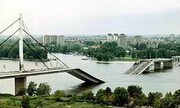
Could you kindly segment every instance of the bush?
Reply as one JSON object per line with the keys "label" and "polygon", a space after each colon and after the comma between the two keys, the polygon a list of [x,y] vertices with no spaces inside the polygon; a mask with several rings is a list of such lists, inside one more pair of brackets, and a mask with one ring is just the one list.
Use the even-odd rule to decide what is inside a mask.
{"label": "bush", "polygon": [[23,96],[22,101],[21,99],[21,104],[22,108],[30,108],[30,104],[29,106],[30,101],[28,96]]}
{"label": "bush", "polygon": [[92,91],[86,91],[88,92],[84,92],[82,95],[82,98],[86,100],[90,100],[94,99],[94,93],[93,95]]}
{"label": "bush", "polygon": [[56,101],[61,101],[62,100],[62,96],[63,97],[66,95],[64,91],[62,90],[59,90],[55,91],[55,92],[53,96]]}
{"label": "bush", "polygon": [[25,88],[21,88],[16,95],[17,96],[22,96],[26,94],[26,89]]}

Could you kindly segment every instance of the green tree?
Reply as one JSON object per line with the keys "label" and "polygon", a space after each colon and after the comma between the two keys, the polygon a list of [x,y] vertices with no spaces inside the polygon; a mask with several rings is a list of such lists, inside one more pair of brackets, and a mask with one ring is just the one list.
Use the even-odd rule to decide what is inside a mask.
{"label": "green tree", "polygon": [[141,87],[137,85],[131,85],[129,86],[128,86],[127,90],[129,94],[131,97],[135,97],[141,94],[142,92],[142,87]]}
{"label": "green tree", "polygon": [[131,53],[131,56],[134,60],[136,58],[136,54],[137,52],[133,50]]}
{"label": "green tree", "polygon": [[147,96],[143,93],[139,94],[138,96],[136,96],[134,101],[133,106],[147,106],[148,104],[148,100]]}
{"label": "green tree", "polygon": [[31,81],[28,86],[27,88],[27,92],[29,96],[32,96],[36,94],[37,90],[37,84],[36,83]]}
{"label": "green tree", "polygon": [[102,61],[103,59],[103,54],[102,53],[98,53],[96,58],[97,58],[98,61]]}
{"label": "green tree", "polygon": [[99,89],[96,94],[97,102],[100,103],[104,103],[105,93],[106,92],[102,89]]}
{"label": "green tree", "polygon": [[167,93],[165,97],[161,100],[161,108],[175,108],[176,107],[175,104],[173,97],[174,96],[170,93]]}
{"label": "green tree", "polygon": [[162,96],[162,93],[157,92],[153,93],[151,91],[148,95],[148,104],[152,106],[153,105],[155,100],[159,100]]}
{"label": "green tree", "polygon": [[37,90],[37,95],[41,96],[44,95],[49,95],[51,90],[50,86],[46,83],[40,83],[40,84]]}
{"label": "green tree", "polygon": [[121,47],[116,47],[114,52],[116,57],[125,57],[126,53],[125,49],[124,49]]}
{"label": "green tree", "polygon": [[176,90],[173,96],[174,98],[175,106],[176,106],[180,105],[180,89],[178,90]]}
{"label": "green tree", "polygon": [[114,96],[113,100],[114,104],[119,106],[123,106],[123,105],[128,103],[128,98],[129,94],[127,90],[123,87],[117,87],[114,91]]}

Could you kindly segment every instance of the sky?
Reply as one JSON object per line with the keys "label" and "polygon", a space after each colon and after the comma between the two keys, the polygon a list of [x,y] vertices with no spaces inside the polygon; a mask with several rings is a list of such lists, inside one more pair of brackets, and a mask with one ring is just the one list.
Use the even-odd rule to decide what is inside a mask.
{"label": "sky", "polygon": [[43,35],[48,34],[52,35],[53,34],[60,35],[64,34],[65,35],[100,35],[110,33],[114,33],[137,34],[135,35],[142,34],[180,34],[180,0],[0,0],[0,32],[4,28],[9,24],[18,18],[20,12],[23,14],[23,19],[32,34],[39,34]]}

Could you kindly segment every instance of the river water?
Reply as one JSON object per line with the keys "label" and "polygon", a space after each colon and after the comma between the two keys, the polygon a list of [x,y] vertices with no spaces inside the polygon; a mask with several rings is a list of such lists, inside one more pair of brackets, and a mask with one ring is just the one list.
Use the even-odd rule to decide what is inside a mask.
{"label": "river water", "polygon": [[[32,76],[27,78],[27,83],[31,81],[33,81],[39,84],[39,83],[46,82],[51,86],[53,92],[58,89],[65,90],[68,92],[75,93],[81,93],[82,91],[91,90],[94,92],[98,92],[96,91],[101,88],[106,89],[104,88],[108,87],[112,88],[112,90],[119,86],[128,88],[127,87],[127,86],[132,85],[138,85],[142,87],[143,88],[143,92],[146,94],[150,92],[161,92],[164,94],[167,92],[173,92],[178,89],[180,89],[180,67],[173,67],[173,69],[163,70],[159,72],[152,73],[140,75],[132,75],[124,74],[126,70],[128,70],[133,64],[133,62],[119,61],[112,62],[109,64],[98,64],[96,61],[92,60],[82,60],[83,56],[76,56],[70,55],[56,54],[56,56],[66,63],[69,67],[77,67],[102,80],[106,82],[104,84],[96,85],[84,85],[83,81],[80,80],[72,76],[67,73],[61,73],[44,75],[36,76]],[[12,78],[10,79],[6,79],[0,80],[0,93],[9,93],[14,94],[14,79]],[[1,59],[0,66],[0,71],[18,70],[18,61],[2,60]],[[33,62],[25,61],[25,68],[41,68],[43,67],[41,63],[37,63]]]}

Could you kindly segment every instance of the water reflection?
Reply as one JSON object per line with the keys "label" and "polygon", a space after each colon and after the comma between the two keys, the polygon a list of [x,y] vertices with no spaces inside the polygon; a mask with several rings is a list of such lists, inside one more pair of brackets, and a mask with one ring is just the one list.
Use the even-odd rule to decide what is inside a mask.
{"label": "water reflection", "polygon": [[67,90],[68,93],[77,94],[81,93],[85,91],[91,90],[96,87],[100,86],[102,84],[94,84],[86,83],[83,83],[79,84],[73,87],[72,88],[71,90]]}

